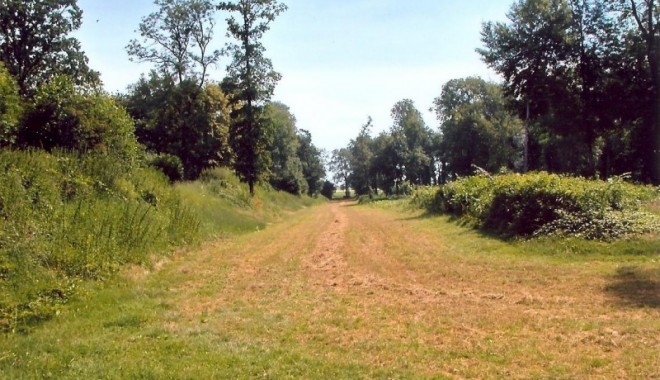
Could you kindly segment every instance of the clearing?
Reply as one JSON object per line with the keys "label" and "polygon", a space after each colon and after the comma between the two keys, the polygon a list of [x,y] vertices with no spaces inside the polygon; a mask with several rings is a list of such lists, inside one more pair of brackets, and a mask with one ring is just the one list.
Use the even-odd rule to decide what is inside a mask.
{"label": "clearing", "polygon": [[134,267],[108,286],[100,284],[86,296],[64,307],[58,317],[34,329],[31,333],[4,335],[0,344],[0,376],[15,378],[548,378],[660,378],[660,269],[657,252],[644,256],[584,256],[526,254],[526,243],[506,243],[450,223],[446,217],[429,217],[392,206],[357,206],[351,202],[334,202],[295,213],[261,231],[221,240],[158,264],[152,272]]}

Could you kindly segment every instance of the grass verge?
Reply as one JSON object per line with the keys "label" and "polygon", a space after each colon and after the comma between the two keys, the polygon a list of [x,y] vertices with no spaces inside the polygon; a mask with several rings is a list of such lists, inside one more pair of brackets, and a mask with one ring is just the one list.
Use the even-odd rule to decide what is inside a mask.
{"label": "grass verge", "polygon": [[58,314],[80,286],[81,281],[103,281],[127,265],[148,265],[182,247],[190,247],[208,239],[260,229],[286,211],[312,204],[315,200],[261,189],[255,198],[250,197],[245,186],[225,169],[208,170],[202,181],[171,186],[161,173],[153,169],[121,161],[110,155],[99,154],[77,155],[60,152],[52,154],[41,151],[14,151],[2,149],[0,153],[0,217],[0,332],[27,332],[35,325]]}

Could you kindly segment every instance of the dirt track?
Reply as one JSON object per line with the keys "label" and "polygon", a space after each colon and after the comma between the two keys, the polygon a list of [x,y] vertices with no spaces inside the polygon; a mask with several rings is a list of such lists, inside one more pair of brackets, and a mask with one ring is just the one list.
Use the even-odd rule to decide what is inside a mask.
{"label": "dirt track", "polygon": [[170,290],[179,311],[167,317],[166,326],[173,334],[183,334],[205,329],[228,331],[246,342],[277,346],[285,341],[306,352],[332,360],[352,360],[362,365],[381,368],[406,368],[420,374],[468,377],[486,373],[496,376],[532,377],[545,373],[568,373],[582,376],[646,377],[660,375],[643,364],[637,369],[639,359],[645,362],[660,352],[660,342],[654,332],[660,327],[660,313],[657,307],[625,307],[607,290],[611,280],[598,265],[549,265],[544,261],[470,253],[464,246],[459,253],[450,236],[442,235],[423,219],[342,202],[303,211],[285,222],[274,224],[265,230],[227,241],[222,241],[166,265],[164,270],[178,279]]}

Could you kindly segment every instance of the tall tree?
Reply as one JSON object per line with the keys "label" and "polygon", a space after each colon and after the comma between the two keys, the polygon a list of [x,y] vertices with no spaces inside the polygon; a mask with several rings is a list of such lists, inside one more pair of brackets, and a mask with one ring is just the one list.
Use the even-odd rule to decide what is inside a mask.
{"label": "tall tree", "polygon": [[380,187],[387,195],[398,194],[398,190],[404,177],[403,159],[400,139],[387,132],[382,132],[372,140],[372,148],[373,156],[371,168],[372,175],[374,179],[375,187]]}
{"label": "tall tree", "polygon": [[643,130],[638,139],[639,148],[644,159],[644,177],[650,178],[654,184],[660,184],[660,6],[656,0],[607,0],[614,11],[618,13],[620,21],[626,20],[636,28],[638,39],[637,43],[641,42],[645,56],[643,71],[649,82],[649,95],[645,102],[646,109]]}
{"label": "tall tree", "polygon": [[451,80],[444,85],[441,96],[434,100],[434,107],[441,125],[442,141],[440,146],[442,161],[446,163],[443,175],[471,175],[474,164],[492,172],[504,167],[512,170],[521,157],[519,140],[522,135],[522,122],[508,110],[499,85],[487,82],[478,77]]}
{"label": "tall tree", "polygon": [[298,195],[305,194],[308,190],[308,186],[303,174],[302,164],[298,156],[297,152],[299,145],[295,118],[287,106],[279,102],[270,102],[265,107],[264,117],[270,138],[270,144],[269,144],[271,167],[269,171],[269,181],[274,188]]}
{"label": "tall tree", "polygon": [[99,80],[98,73],[91,70],[88,66],[88,60],[81,48],[78,40],[68,35],[82,25],[82,11],[78,6],[76,0],[39,0],[35,1],[15,0],[0,0],[0,61],[4,62],[10,74],[15,78],[22,96],[31,95],[39,85],[47,82],[58,75],[69,75],[78,85],[87,84],[97,84]]}
{"label": "tall tree", "polygon": [[348,198],[351,196],[350,190],[351,182],[350,184],[351,172],[351,163],[352,159],[350,150],[347,148],[340,148],[332,151],[330,162],[330,168],[334,175],[335,182],[344,182],[345,197]]}
{"label": "tall tree", "polygon": [[236,154],[235,168],[240,177],[249,184],[250,194],[254,194],[254,185],[268,169],[267,155],[268,151],[266,138],[261,114],[264,103],[270,99],[281,76],[273,70],[271,61],[264,56],[265,48],[260,41],[272,21],[281,13],[287,9],[286,5],[280,4],[275,0],[239,0],[231,2],[221,2],[218,9],[238,14],[227,19],[229,35],[237,40],[237,43],[229,44],[227,49],[234,59],[227,68],[229,80],[234,90],[233,95],[244,105],[234,113],[234,123],[230,134],[232,146]]}
{"label": "tall tree", "polygon": [[406,180],[413,184],[423,184],[427,185],[431,182],[433,167],[433,157],[429,149],[432,138],[432,131],[426,126],[420,111],[416,109],[413,101],[409,99],[403,99],[395,104],[390,112],[393,119],[392,135],[400,141],[401,155],[403,159],[402,165],[404,169],[404,173]]}
{"label": "tall tree", "polygon": [[326,173],[323,161],[323,152],[316,147],[312,141],[311,133],[301,128],[298,132],[298,145],[297,154],[301,162],[303,174],[307,182],[308,190],[308,195],[312,196],[316,196],[322,189],[323,184],[322,180],[325,176]]}
{"label": "tall tree", "polygon": [[127,109],[136,122],[136,134],[140,142],[153,152],[170,154],[179,157],[184,167],[185,179],[196,179],[203,169],[213,166],[231,164],[232,156],[228,141],[230,117],[230,108],[228,99],[217,84],[210,83],[201,88],[194,79],[185,79],[180,83],[176,83],[171,76],[161,76],[153,71],[150,76],[141,78],[131,89],[129,94],[123,99]]}
{"label": "tall tree", "polygon": [[133,39],[126,48],[131,59],[135,59],[140,62],[150,62],[156,64],[161,73],[173,76],[179,84],[185,79],[195,77],[200,89],[204,85],[209,67],[217,63],[221,56],[221,50],[211,50],[211,43],[214,32],[215,23],[214,18],[215,8],[210,0],[155,0],[154,4],[159,7],[158,11],[150,14],[142,19],[139,25],[139,32],[143,41]]}
{"label": "tall tree", "polygon": [[372,176],[372,162],[373,158],[372,145],[372,139],[370,135],[370,130],[372,126],[372,119],[370,116],[367,122],[362,126],[358,135],[355,139],[351,140],[349,144],[350,156],[351,178],[350,182],[357,194],[368,194],[373,190],[377,190],[373,187],[374,183]]}

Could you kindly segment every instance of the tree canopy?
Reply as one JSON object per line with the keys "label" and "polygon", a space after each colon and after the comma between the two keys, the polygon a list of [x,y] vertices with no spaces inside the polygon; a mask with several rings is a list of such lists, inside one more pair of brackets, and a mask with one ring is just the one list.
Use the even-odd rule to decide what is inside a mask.
{"label": "tree canopy", "polygon": [[14,0],[0,0],[0,59],[14,78],[23,96],[32,94],[38,86],[59,75],[69,75],[78,85],[87,84],[98,84],[99,74],[88,67],[88,59],[82,50],[78,40],[69,35],[80,27],[82,22],[82,11],[75,0],[42,0],[36,1]]}
{"label": "tree canopy", "polygon": [[444,170],[450,176],[458,175],[463,176],[471,174],[475,165],[489,171],[494,172],[502,168],[513,170],[522,168],[522,141],[523,135],[522,122],[508,110],[500,86],[494,83],[489,83],[480,78],[471,77],[451,80],[444,85],[440,96],[434,100],[434,106],[437,117],[440,122],[441,140],[439,149]]}
{"label": "tree canopy", "polygon": [[519,0],[512,5],[507,22],[487,22],[482,27],[482,40],[485,47],[478,50],[487,64],[503,76],[505,92],[530,127],[530,168],[590,175],[598,174],[605,176],[631,171],[640,179],[656,182],[660,180],[657,165],[660,160],[658,148],[658,74],[657,51],[659,42],[657,6],[650,0],[641,1],[589,0],[580,1],[558,0]]}
{"label": "tree canopy", "polygon": [[218,49],[212,50],[211,44],[214,33],[215,22],[214,15],[216,9],[212,2],[207,0],[154,0],[159,9],[143,18],[139,25],[139,32],[143,41],[133,39],[126,48],[130,56],[140,62],[149,62],[154,63],[162,74],[172,75],[179,84],[187,78],[195,78],[200,88],[205,84],[209,66],[217,64],[222,54]]}

